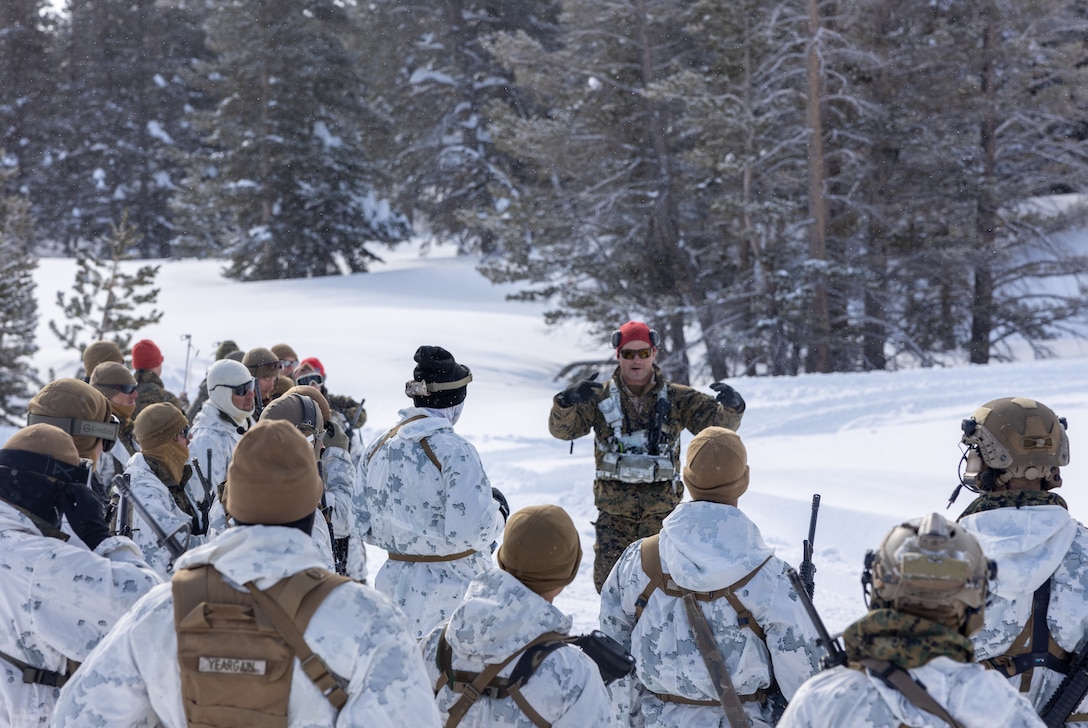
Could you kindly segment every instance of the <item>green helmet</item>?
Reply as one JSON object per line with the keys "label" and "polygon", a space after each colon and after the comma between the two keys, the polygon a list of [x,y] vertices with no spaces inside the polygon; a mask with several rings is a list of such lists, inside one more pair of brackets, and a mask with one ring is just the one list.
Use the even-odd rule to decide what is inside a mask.
{"label": "green helmet", "polygon": [[996,578],[996,564],[985,557],[976,537],[957,524],[948,522],[940,514],[933,513],[896,526],[886,536],[878,549],[867,553],[862,582],[871,609],[892,609],[923,617],[970,635],[982,627],[990,580]]}
{"label": "green helmet", "polygon": [[1060,418],[1047,406],[1033,399],[1017,397],[996,399],[978,408],[971,417],[962,421],[962,443],[967,446],[964,471],[961,477],[963,484],[973,491],[990,491],[1016,477],[1032,480],[1042,479],[1044,489],[1049,490],[1061,486],[1060,467],[1069,463],[1069,444],[1065,432],[1067,424],[1065,418]]}

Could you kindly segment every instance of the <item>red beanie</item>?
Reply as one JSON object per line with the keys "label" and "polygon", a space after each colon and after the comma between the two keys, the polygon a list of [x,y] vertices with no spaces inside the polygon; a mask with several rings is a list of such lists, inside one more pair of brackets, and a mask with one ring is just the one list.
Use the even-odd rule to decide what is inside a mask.
{"label": "red beanie", "polygon": [[315,357],[311,357],[304,359],[300,362],[300,366],[303,365],[308,364],[312,367],[324,377],[327,375],[321,361]]}
{"label": "red beanie", "polygon": [[618,329],[618,336],[613,336],[613,342],[616,349],[620,349],[627,344],[636,341],[641,341],[651,346],[655,346],[651,335],[651,331],[647,324],[637,321],[629,321]]}
{"label": "red beanie", "polygon": [[132,346],[132,363],[133,369],[144,370],[151,370],[163,363],[163,356],[158,346],[150,340],[142,339]]}

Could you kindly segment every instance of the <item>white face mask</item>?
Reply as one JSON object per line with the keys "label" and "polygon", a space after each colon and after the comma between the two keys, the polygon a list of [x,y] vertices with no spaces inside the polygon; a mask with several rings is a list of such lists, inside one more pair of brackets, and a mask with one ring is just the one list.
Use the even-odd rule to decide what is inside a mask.
{"label": "white face mask", "polygon": [[454,426],[459,419],[463,409],[464,401],[448,408],[437,409],[433,408],[421,408],[433,416],[447,419]]}

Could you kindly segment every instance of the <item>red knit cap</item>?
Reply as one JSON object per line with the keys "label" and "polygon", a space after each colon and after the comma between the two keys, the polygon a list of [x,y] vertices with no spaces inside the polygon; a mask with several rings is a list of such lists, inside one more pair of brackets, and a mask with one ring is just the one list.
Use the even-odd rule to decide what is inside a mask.
{"label": "red knit cap", "polygon": [[133,369],[150,370],[155,368],[164,362],[163,356],[158,346],[152,340],[144,339],[135,343],[132,348],[132,363]]}
{"label": "red knit cap", "polygon": [[310,366],[324,377],[326,376],[325,368],[317,357],[308,357],[300,362],[299,366],[306,365]]}
{"label": "red knit cap", "polygon": [[616,349],[620,349],[632,342],[637,341],[641,341],[651,346],[654,346],[651,335],[651,330],[645,323],[638,321],[629,321],[619,328],[619,337],[616,345]]}

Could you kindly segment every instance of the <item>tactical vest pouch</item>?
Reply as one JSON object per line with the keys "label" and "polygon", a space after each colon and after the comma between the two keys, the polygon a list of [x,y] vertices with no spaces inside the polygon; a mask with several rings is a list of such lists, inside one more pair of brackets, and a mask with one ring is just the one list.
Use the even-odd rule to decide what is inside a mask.
{"label": "tactical vest pouch", "polygon": [[606,452],[602,454],[596,476],[600,479],[616,480],[627,483],[650,483],[674,480],[676,473],[670,457],[658,456],[612,452]]}
{"label": "tactical vest pouch", "polygon": [[[205,565],[177,572],[172,581],[183,703],[190,728],[245,726],[256,728],[285,728],[296,651],[249,592],[241,592],[228,585],[214,568]],[[348,579],[320,569],[309,569],[279,582],[265,592],[290,618],[301,633],[329,591]]]}

